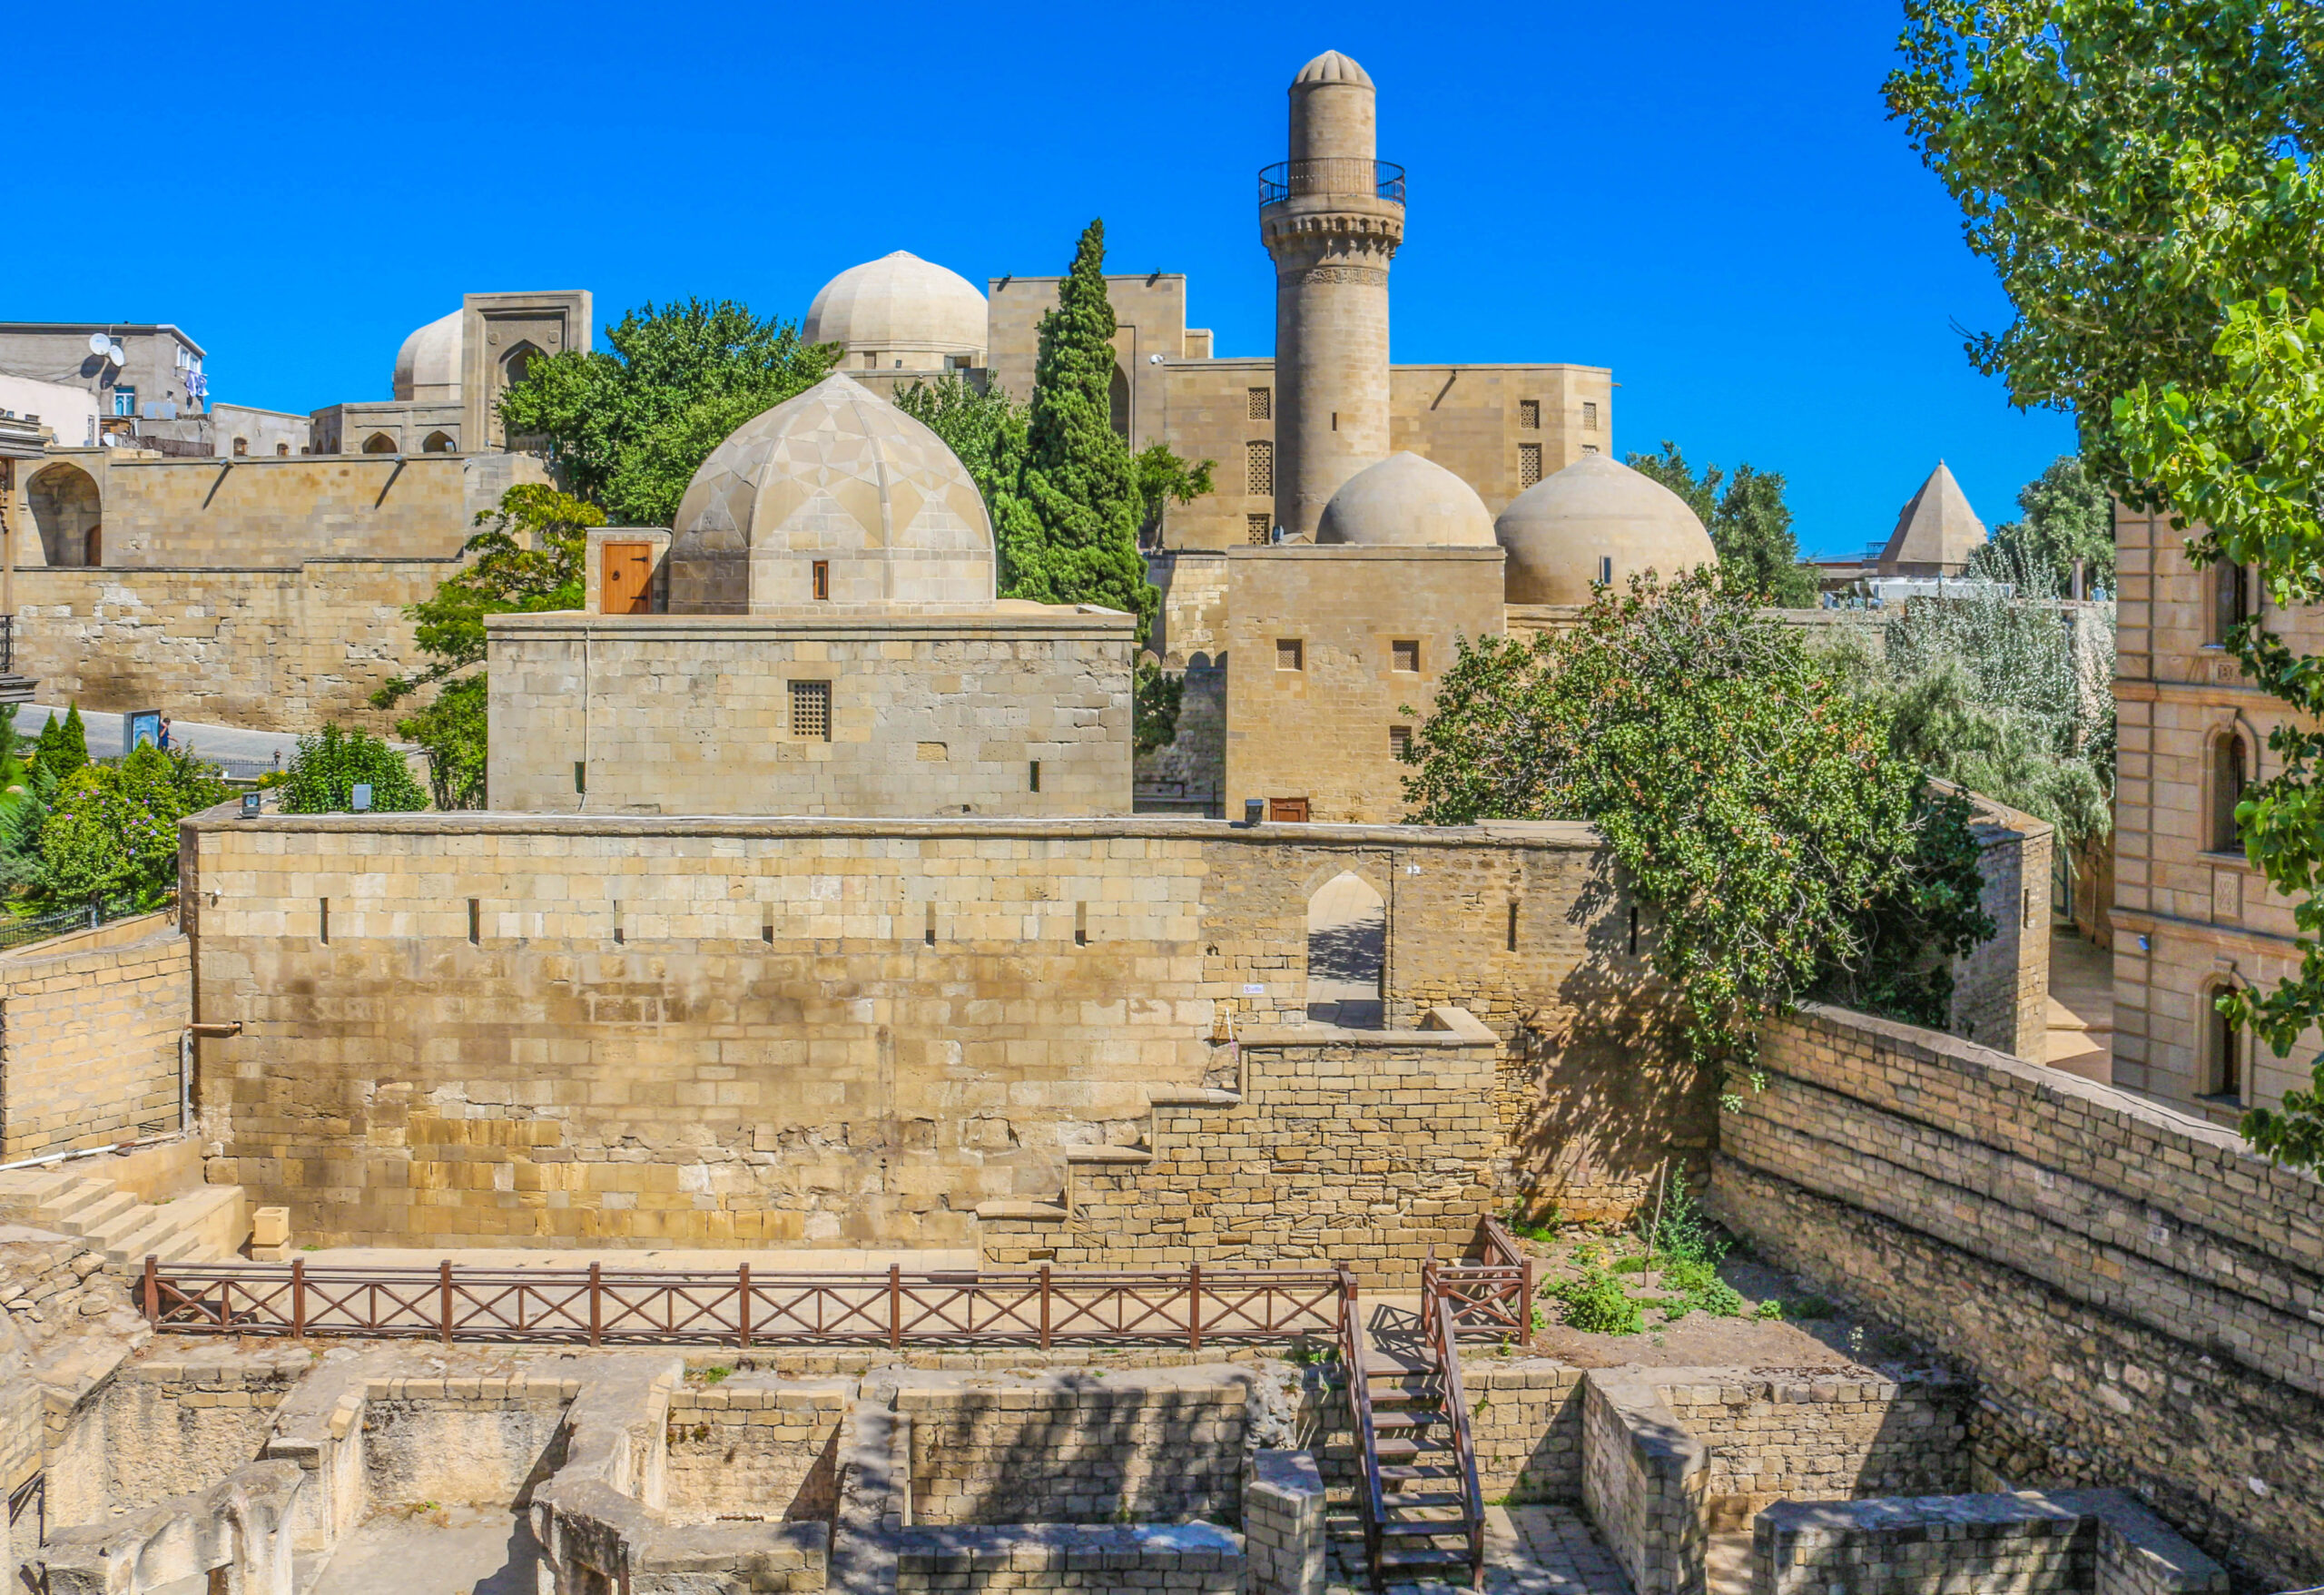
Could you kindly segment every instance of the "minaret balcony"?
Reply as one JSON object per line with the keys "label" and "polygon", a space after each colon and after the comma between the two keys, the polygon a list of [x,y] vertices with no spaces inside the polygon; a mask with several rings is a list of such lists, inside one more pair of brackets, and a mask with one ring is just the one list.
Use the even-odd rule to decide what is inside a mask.
{"label": "minaret balcony", "polygon": [[1258,175],[1260,204],[1263,210],[1298,199],[1347,199],[1388,202],[1402,207],[1405,199],[1405,170],[1399,164],[1355,157],[1329,157],[1306,160],[1279,162],[1262,169]]}

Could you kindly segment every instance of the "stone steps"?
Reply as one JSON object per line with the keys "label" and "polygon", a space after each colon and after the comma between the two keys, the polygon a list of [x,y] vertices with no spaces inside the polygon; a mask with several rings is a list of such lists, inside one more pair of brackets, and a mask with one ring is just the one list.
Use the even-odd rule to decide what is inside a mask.
{"label": "stone steps", "polygon": [[175,1263],[228,1261],[232,1255],[219,1240],[241,1229],[242,1193],[239,1186],[203,1186],[156,1203],[144,1203],[105,1178],[57,1170],[29,1170],[0,1173],[0,1220],[79,1238],[119,1270],[134,1270],[147,1255]]}

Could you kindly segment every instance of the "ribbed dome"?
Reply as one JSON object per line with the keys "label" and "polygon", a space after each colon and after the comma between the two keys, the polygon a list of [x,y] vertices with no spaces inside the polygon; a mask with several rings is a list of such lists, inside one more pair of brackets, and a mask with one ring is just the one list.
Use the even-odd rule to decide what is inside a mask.
{"label": "ribbed dome", "polygon": [[1495,523],[1495,537],[1508,552],[1505,596],[1511,604],[1585,605],[1610,559],[1610,578],[1617,586],[1649,567],[1666,579],[1704,564],[1716,565],[1717,554],[1702,525],[1683,500],[1661,484],[1605,457],[1593,454],[1551,476],[1513,499]]}
{"label": "ribbed dome", "polygon": [[457,310],[410,332],[400,347],[395,361],[392,381],[392,398],[401,401],[457,401],[461,395],[464,311]]}
{"label": "ribbed dome", "polygon": [[1479,495],[1453,472],[1408,450],[1360,470],[1339,487],[1323,510],[1315,535],[1317,544],[1410,546],[1492,546],[1495,539],[1493,520]]}
{"label": "ribbed dome", "polygon": [[1315,83],[1344,83],[1368,88],[1374,86],[1367,74],[1354,60],[1335,50],[1329,50],[1315,57],[1304,66],[1295,79],[1295,84]]}
{"label": "ribbed dome", "polygon": [[842,344],[848,352],[895,356],[983,355],[987,345],[988,307],[984,294],[958,273],[900,250],[877,260],[850,268],[832,279],[814,296],[802,330],[810,342]]}
{"label": "ribbed dome", "polygon": [[753,613],[815,602],[813,564],[828,565],[827,601],[835,604],[891,604],[950,609],[990,607],[996,595],[994,543],[982,499],[964,467],[933,431],[842,372],[746,422],[709,455],[693,478],[674,521],[669,608],[679,613]]}

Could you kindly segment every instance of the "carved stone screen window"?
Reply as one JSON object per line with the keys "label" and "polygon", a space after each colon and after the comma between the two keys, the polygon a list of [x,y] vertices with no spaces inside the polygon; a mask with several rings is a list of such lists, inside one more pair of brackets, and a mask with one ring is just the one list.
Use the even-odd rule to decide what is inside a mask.
{"label": "carved stone screen window", "polygon": [[1275,490],[1274,473],[1275,446],[1272,440],[1252,440],[1246,443],[1246,493],[1254,495],[1272,495]]}
{"label": "carved stone screen window", "polygon": [[1299,639],[1277,639],[1276,666],[1278,670],[1299,671],[1304,669],[1304,642]]}
{"label": "carved stone screen window", "polygon": [[1399,639],[1392,642],[1392,669],[1395,671],[1416,673],[1420,670],[1420,645],[1417,639]]}
{"label": "carved stone screen window", "polygon": [[789,684],[791,702],[791,727],[793,737],[803,740],[826,741],[831,740],[831,684],[827,681],[794,680]]}
{"label": "carved stone screen window", "polygon": [[1390,750],[1392,756],[1400,761],[1405,760],[1409,754],[1413,735],[1412,726],[1404,725],[1392,725],[1389,730]]}
{"label": "carved stone screen window", "polygon": [[1585,401],[1582,405],[1582,427],[1584,430],[1594,432],[1599,429],[1599,405],[1594,401]]}
{"label": "carved stone screen window", "polygon": [[1272,418],[1271,388],[1255,387],[1247,390],[1247,403],[1246,418],[1254,420],[1266,420]]}
{"label": "carved stone screen window", "polygon": [[1542,475],[1542,451],[1540,444],[1521,444],[1519,448],[1519,485],[1521,489],[1533,486],[1541,481]]}
{"label": "carved stone screen window", "polygon": [[1246,542],[1254,546],[1265,546],[1272,541],[1272,517],[1264,513],[1246,514]]}
{"label": "carved stone screen window", "polygon": [[1537,399],[1521,399],[1518,407],[1518,423],[1521,429],[1529,430],[1539,430],[1541,426],[1541,402]]}

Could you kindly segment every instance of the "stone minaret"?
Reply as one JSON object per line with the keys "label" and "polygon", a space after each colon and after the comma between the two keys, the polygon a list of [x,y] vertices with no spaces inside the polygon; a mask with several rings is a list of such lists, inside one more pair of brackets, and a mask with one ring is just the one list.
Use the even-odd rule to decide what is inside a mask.
{"label": "stone minaret", "polygon": [[1278,273],[1275,412],[1275,517],[1287,535],[1313,534],[1331,494],[1357,470],[1389,456],[1388,266],[1403,235],[1403,170],[1376,162],[1376,91],[1360,64],[1334,50],[1306,64],[1289,88],[1289,160],[1262,172],[1261,235]]}

